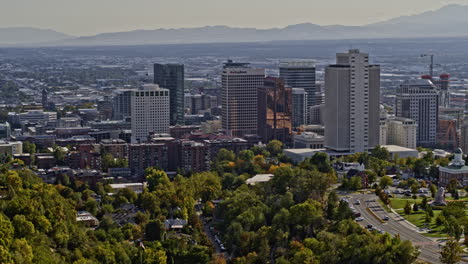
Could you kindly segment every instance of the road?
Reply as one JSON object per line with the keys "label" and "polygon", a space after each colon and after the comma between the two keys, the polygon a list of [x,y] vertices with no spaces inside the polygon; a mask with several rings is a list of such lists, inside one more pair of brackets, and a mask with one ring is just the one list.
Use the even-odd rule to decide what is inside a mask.
{"label": "road", "polygon": [[[369,224],[393,235],[399,235],[402,240],[409,240],[416,246],[420,248],[420,252],[419,259],[431,263],[441,263],[439,259],[440,253],[439,243],[418,233],[404,222],[404,220],[399,216],[392,213],[387,213],[377,201],[378,197],[373,194],[361,194],[359,195],[354,195],[350,196],[349,200],[365,220],[358,222],[364,227]],[[390,219],[384,223],[381,222],[365,208],[369,208],[381,219],[385,216],[389,216]],[[355,206],[356,200],[360,200],[361,204]]]}

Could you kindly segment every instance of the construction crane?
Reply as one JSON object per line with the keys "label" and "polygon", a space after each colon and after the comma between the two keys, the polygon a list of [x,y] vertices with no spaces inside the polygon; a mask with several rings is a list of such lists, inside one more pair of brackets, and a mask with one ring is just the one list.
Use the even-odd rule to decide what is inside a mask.
{"label": "construction crane", "polygon": [[434,54],[421,54],[420,56],[421,58],[426,57],[430,57],[430,63],[429,67],[431,79],[433,77],[434,63]]}

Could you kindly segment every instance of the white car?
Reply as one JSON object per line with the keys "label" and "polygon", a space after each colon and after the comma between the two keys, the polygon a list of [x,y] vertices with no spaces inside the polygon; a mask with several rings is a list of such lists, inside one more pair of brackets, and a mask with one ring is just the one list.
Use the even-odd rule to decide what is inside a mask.
{"label": "white car", "polygon": [[355,221],[360,222],[358,221],[362,221],[365,219],[362,217],[359,217],[355,218]]}

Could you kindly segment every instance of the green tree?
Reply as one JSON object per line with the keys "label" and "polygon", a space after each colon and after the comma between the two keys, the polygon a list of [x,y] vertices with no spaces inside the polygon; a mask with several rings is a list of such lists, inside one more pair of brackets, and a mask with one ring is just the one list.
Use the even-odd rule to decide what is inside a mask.
{"label": "green tree", "polygon": [[33,263],[33,252],[32,248],[28,243],[26,239],[16,239],[13,244],[12,247],[13,253],[13,257],[15,261],[15,263],[20,263],[29,264]]}
{"label": "green tree", "polygon": [[148,183],[148,188],[150,191],[154,191],[159,184],[166,184],[170,183],[170,181],[167,175],[164,171],[155,169],[156,168],[147,168],[145,171],[146,179]]}
{"label": "green tree", "polygon": [[283,144],[281,141],[277,140],[273,140],[269,142],[266,147],[267,151],[273,156],[277,156],[278,154],[282,153]]}
{"label": "green tree", "polygon": [[160,241],[164,238],[165,230],[164,224],[159,220],[152,220],[146,225],[145,230],[145,238],[150,241]]}
{"label": "green tree", "polygon": [[333,191],[328,195],[327,204],[327,208],[326,210],[328,219],[333,220],[336,213],[336,209],[339,203],[339,198],[336,192],[334,191]]}
{"label": "green tree", "polygon": [[6,216],[1,213],[0,214],[0,237],[3,239],[0,239],[0,246],[3,246],[5,249],[8,248],[12,241],[14,234],[14,228],[12,224]]}
{"label": "green tree", "polygon": [[34,154],[36,153],[36,145],[33,143],[27,142],[29,141],[24,141],[23,144],[23,150],[25,153]]}
{"label": "green tree", "polygon": [[457,241],[453,240],[448,240],[442,249],[440,259],[442,263],[447,264],[453,264],[457,263],[462,260],[461,259],[462,249]]}
{"label": "green tree", "polygon": [[434,198],[437,192],[437,189],[435,185],[431,183],[429,187],[429,188],[431,192],[432,198]]}
{"label": "green tree", "polygon": [[314,165],[320,172],[325,173],[329,173],[333,171],[329,156],[325,153],[321,152],[318,152],[313,155],[310,160],[310,163]]}
{"label": "green tree", "polygon": [[163,250],[156,250],[152,248],[145,248],[144,253],[144,263],[147,264],[166,264],[167,262],[167,256],[165,251]]}
{"label": "green tree", "polygon": [[382,178],[381,176],[380,182],[380,186],[383,190],[384,189],[392,184],[393,182],[392,178],[388,176],[383,176]]}
{"label": "green tree", "polygon": [[404,208],[404,210],[405,214],[407,215],[411,214],[411,207],[408,201],[407,202]]}
{"label": "green tree", "polygon": [[24,215],[16,215],[13,219],[13,225],[15,229],[15,234],[18,238],[27,237],[33,235],[35,232],[35,228],[33,223],[29,221],[28,221]]}
{"label": "green tree", "polygon": [[391,156],[390,152],[384,147],[378,145],[372,149],[371,152],[371,156],[372,156],[381,160],[390,160]]}

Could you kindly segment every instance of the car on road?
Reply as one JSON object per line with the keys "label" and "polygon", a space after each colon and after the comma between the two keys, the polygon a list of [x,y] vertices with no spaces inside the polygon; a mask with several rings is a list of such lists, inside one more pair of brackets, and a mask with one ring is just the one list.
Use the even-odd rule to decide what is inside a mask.
{"label": "car on road", "polygon": [[382,219],[385,221],[388,221],[389,219],[389,217],[388,216],[384,216]]}
{"label": "car on road", "polygon": [[358,221],[362,221],[365,219],[362,217],[359,217],[355,218],[355,221],[360,222]]}
{"label": "car on road", "polygon": [[360,200],[356,200],[355,203],[355,205],[360,205],[361,204]]}

